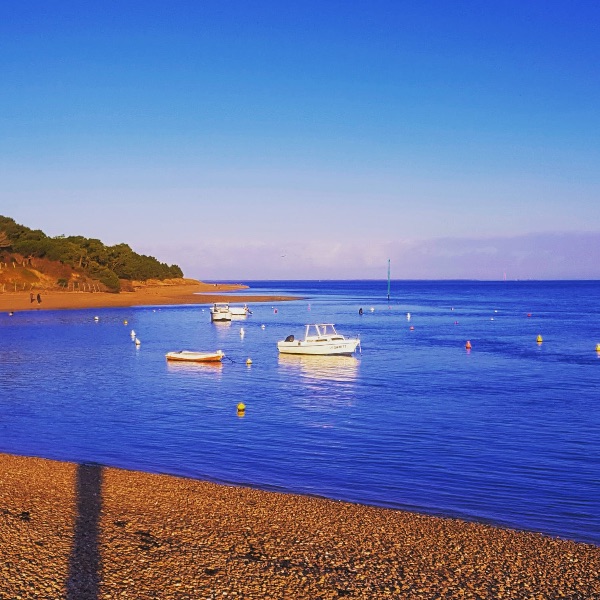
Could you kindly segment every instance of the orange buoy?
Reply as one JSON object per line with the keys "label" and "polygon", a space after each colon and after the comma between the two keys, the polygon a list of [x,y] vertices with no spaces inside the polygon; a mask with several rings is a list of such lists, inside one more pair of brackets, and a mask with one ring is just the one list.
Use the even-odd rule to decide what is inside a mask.
{"label": "orange buoy", "polygon": [[472,346],[470,341],[468,339],[465,345],[465,348],[468,350],[470,350]]}

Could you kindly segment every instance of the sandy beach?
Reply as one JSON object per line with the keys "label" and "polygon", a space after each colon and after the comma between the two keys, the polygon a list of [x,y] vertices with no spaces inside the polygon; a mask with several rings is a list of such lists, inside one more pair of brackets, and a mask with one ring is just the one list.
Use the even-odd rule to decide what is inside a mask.
{"label": "sandy beach", "polygon": [[[245,303],[289,300],[293,298],[282,296],[265,296],[243,293],[247,286],[232,284],[212,284],[189,280],[185,283],[174,285],[155,285],[136,288],[134,291],[117,293],[66,291],[44,291],[40,293],[41,302],[36,301],[37,290],[34,294],[32,303],[29,291],[5,292],[0,294],[0,312],[12,312],[32,310],[82,309],[89,308],[123,307],[157,305],[206,304],[224,301],[235,303]],[[230,292],[237,292],[234,296]]]}
{"label": "sandy beach", "polygon": [[200,599],[229,598],[264,599],[403,598],[540,599],[559,598],[582,599],[600,598],[600,547],[467,522],[316,498],[222,485],[175,477],[0,454],[0,598],[97,599],[121,598]]}

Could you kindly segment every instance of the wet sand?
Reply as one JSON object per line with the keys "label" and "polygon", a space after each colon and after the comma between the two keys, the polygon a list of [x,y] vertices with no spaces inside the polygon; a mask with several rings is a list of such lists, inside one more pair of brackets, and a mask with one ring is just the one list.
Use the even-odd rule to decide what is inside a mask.
{"label": "wet sand", "polygon": [[190,280],[185,284],[141,287],[130,292],[117,293],[66,291],[44,291],[40,293],[41,299],[39,304],[36,298],[37,292],[33,293],[35,301],[31,302],[29,291],[0,293],[0,312],[13,312],[31,310],[79,309],[92,308],[121,307],[159,305],[210,304],[216,302],[246,303],[257,302],[271,302],[297,299],[285,296],[268,296],[242,292],[247,286],[231,284],[209,284]]}
{"label": "wet sand", "polygon": [[119,598],[160,599],[240,598],[249,599],[401,598],[542,599],[557,598],[586,599],[600,598],[600,547],[467,522],[289,494],[282,494],[174,477],[0,454],[0,598],[65,598],[75,600]]}

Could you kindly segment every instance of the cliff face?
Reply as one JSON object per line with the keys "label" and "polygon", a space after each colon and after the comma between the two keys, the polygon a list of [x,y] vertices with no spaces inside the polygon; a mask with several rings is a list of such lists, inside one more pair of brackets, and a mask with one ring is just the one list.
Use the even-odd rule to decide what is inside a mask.
{"label": "cliff face", "polygon": [[[26,258],[17,254],[11,254],[0,257],[0,293],[47,290],[96,291],[111,291],[99,281],[91,277],[83,271],[57,261],[52,261],[42,258]],[[120,290],[124,292],[147,287],[190,284],[194,285],[200,283],[196,280],[190,279],[177,279],[138,281],[131,281],[120,279]]]}
{"label": "cliff face", "polygon": [[6,292],[15,291],[65,289],[69,286],[73,290],[73,285],[82,284],[94,285],[93,281],[83,277],[70,267],[61,263],[43,259],[25,258],[16,254],[4,255],[0,260],[0,291]]}

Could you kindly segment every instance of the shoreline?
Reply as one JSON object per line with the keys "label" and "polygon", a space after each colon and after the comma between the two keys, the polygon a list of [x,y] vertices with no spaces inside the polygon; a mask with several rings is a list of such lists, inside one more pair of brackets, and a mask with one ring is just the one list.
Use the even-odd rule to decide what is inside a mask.
{"label": "shoreline", "polygon": [[72,291],[60,291],[56,290],[40,292],[41,303],[35,299],[31,302],[29,291],[0,293],[0,312],[17,312],[43,310],[58,310],[121,307],[178,305],[187,304],[198,305],[211,304],[217,302],[246,303],[286,301],[300,299],[296,297],[246,294],[239,291],[249,288],[240,284],[210,284],[199,282],[191,282],[173,285],[156,285],[139,287],[134,290],[117,293]]}
{"label": "shoreline", "polygon": [[218,484],[174,476],[130,471],[94,464],[79,464],[0,453],[0,559],[4,573],[0,581],[0,597],[41,598],[216,598],[365,598],[585,598],[600,597],[600,547],[477,523],[313,497]]}

